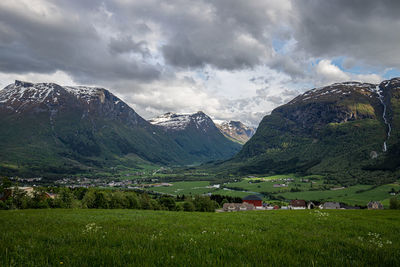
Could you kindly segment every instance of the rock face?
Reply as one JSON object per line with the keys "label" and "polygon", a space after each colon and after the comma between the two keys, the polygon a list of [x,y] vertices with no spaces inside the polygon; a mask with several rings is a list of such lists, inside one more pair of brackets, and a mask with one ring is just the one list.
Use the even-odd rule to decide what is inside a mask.
{"label": "rock face", "polygon": [[[230,163],[223,163],[228,170],[233,162],[238,173],[287,173],[298,172],[302,173],[330,175],[341,181],[373,182],[378,174],[371,170],[381,171],[390,170],[395,172],[399,170],[400,161],[393,160],[398,150],[400,120],[400,80],[397,78],[377,84],[373,84],[353,82],[337,83],[326,87],[313,89],[295,98],[288,103],[275,109],[261,121],[256,133]],[[394,174],[385,174],[382,179],[389,179]],[[374,151],[374,157],[369,156]],[[387,151],[384,150],[387,142]]]}
{"label": "rock face", "polygon": [[188,150],[183,141],[167,134],[164,128],[150,123],[139,116],[136,112],[120,99],[105,89],[80,86],[62,86],[52,83],[32,83],[17,81],[0,91],[0,174],[7,175],[36,176],[61,174],[61,175],[85,172],[107,171],[116,166],[134,167],[138,164],[148,163],[180,165],[198,163],[212,159],[226,158],[233,155],[240,148],[226,141],[214,136],[212,126],[216,129],[205,114],[194,114],[186,129],[200,129],[206,139],[215,140],[208,145],[219,143],[210,155],[206,153],[209,147],[200,142],[200,138],[194,130],[187,131],[187,139],[199,143],[199,150]]}
{"label": "rock face", "polygon": [[193,114],[183,114],[167,113],[149,120],[152,124],[157,126],[164,130],[167,135],[173,139],[179,146],[190,154],[197,157],[203,161],[207,161],[219,159],[226,159],[231,157],[239,151],[241,147],[241,145],[226,138],[218,129],[210,117],[200,111]]}
{"label": "rock face", "polygon": [[253,136],[255,132],[255,128],[251,127],[245,125],[239,121],[232,121],[228,122],[223,122],[219,124],[215,124],[221,132],[223,134],[228,138],[241,144],[245,143]]}
{"label": "rock face", "polygon": [[17,113],[21,114],[28,113],[36,113],[49,112],[54,115],[59,112],[63,112],[76,109],[82,111],[82,117],[95,116],[119,121],[131,126],[147,124],[145,120],[140,117],[137,113],[126,104],[107,90],[103,88],[98,88],[79,86],[74,87],[68,86],[63,87],[53,83],[39,83],[35,84],[21,81],[15,81],[15,83],[8,86],[0,91],[0,109],[10,113]]}
{"label": "rock face", "polygon": [[178,114],[169,112],[149,120],[150,123],[163,127],[166,131],[180,131],[191,128],[195,128],[201,131],[206,132],[212,130],[215,126],[211,118],[201,111],[193,114]]}

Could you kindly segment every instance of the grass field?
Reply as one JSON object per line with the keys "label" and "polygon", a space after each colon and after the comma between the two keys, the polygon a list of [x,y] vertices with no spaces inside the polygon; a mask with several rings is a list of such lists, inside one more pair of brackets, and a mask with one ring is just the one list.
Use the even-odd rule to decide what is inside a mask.
{"label": "grass field", "polygon": [[171,182],[172,186],[162,187],[152,187],[148,189],[155,192],[156,192],[174,195],[197,195],[204,194],[206,193],[215,191],[215,189],[213,188],[208,188],[206,187],[211,185],[209,181],[184,181],[182,182],[176,182],[172,183]]}
{"label": "grass field", "polygon": [[[342,202],[353,205],[366,205],[370,201],[381,201],[388,206],[389,202],[389,199],[393,197],[389,193],[392,187],[396,190],[400,190],[400,184],[387,184],[374,188],[369,185],[359,185],[353,186],[340,190],[311,191],[299,192],[291,192],[279,194],[286,198],[291,199],[317,200],[333,201],[337,201]],[[357,193],[361,190],[365,190],[365,191]]]}
{"label": "grass field", "polygon": [[400,266],[400,212],[391,210],[375,211],[362,210],[354,211],[271,211],[228,213],[196,213],[124,210],[17,210],[13,211],[0,211],[0,266],[130,266],[134,265],[145,266],[255,266],[259,265],[276,266]]}
{"label": "grass field", "polygon": [[[303,199],[309,201],[335,201],[345,203],[349,205],[360,205],[365,206],[370,201],[381,201],[387,208],[389,205],[389,199],[393,197],[388,193],[393,187],[396,191],[400,190],[400,186],[399,182],[379,186],[365,185],[357,185],[337,190],[322,190],[325,185],[322,177],[318,176],[295,177],[292,175],[277,175],[268,177],[254,178],[246,178],[238,182],[233,182],[221,185],[230,188],[237,190],[228,190],[212,188],[208,188],[211,182],[205,181],[192,181],[172,182],[170,187],[154,187],[147,189],[152,191],[174,195],[197,195],[209,193],[237,197],[244,197],[250,194],[267,192],[276,196],[281,196],[288,200],[293,199]],[[287,183],[283,180],[278,179],[292,178],[296,181],[290,182],[288,187],[274,187],[274,184],[278,184]],[[311,179],[315,183],[300,181],[303,179]],[[290,189],[297,189],[302,190],[299,192],[291,192]]]}

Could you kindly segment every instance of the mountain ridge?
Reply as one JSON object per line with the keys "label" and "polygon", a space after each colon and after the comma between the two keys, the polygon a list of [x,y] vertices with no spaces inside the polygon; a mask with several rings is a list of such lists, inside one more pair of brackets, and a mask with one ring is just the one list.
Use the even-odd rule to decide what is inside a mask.
{"label": "mountain ridge", "polygon": [[[63,86],[53,83],[33,83],[17,81],[0,91],[0,170],[1,174],[28,176],[55,174],[70,174],[84,172],[96,172],[118,166],[122,168],[139,166],[138,164],[184,165],[209,160],[202,155],[198,155],[186,150],[172,138],[166,134],[163,128],[153,125],[144,119],[120,99],[104,88],[80,86]],[[222,156],[216,153],[215,158]]]}
{"label": "mountain ridge", "polygon": [[245,144],[254,134],[256,130],[256,128],[248,126],[239,121],[230,121],[228,122],[216,123],[216,125],[219,129],[227,138],[235,141],[241,144]]}
{"label": "mountain ridge", "polygon": [[[296,97],[290,102],[275,109],[261,121],[256,133],[243,147],[241,151],[232,159],[219,165],[220,170],[241,174],[266,174],[289,173],[316,174],[326,175],[331,179],[341,183],[378,183],[384,180],[392,182],[399,173],[400,161],[393,156],[398,154],[399,143],[400,109],[400,78],[395,78],[378,84],[351,82],[338,83],[310,90]],[[384,122],[385,109],[388,125]],[[387,142],[387,151],[385,151],[385,142]],[[390,124],[391,134],[388,136]]]}
{"label": "mountain ridge", "polygon": [[202,111],[191,114],[180,114],[169,112],[149,120],[152,124],[162,128],[176,143],[189,152],[189,154],[196,155],[202,158],[206,161],[210,161],[220,159],[227,159],[231,157],[240,150],[241,145],[225,137],[217,127],[211,118]]}

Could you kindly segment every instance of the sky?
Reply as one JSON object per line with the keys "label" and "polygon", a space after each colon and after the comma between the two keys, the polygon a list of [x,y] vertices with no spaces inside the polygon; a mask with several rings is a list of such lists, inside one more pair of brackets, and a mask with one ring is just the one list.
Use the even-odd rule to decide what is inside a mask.
{"label": "sky", "polygon": [[333,0],[327,1],[301,0],[117,0],[0,0],[0,89],[17,80],[35,82],[53,82],[63,85],[84,85],[104,87],[125,101],[143,117],[148,119],[167,112],[193,113],[201,110],[216,120],[239,120],[249,125],[257,126],[261,119],[275,108],[287,102],[304,91],[336,82],[353,81],[377,83],[383,80],[400,76],[400,15],[400,0]]}

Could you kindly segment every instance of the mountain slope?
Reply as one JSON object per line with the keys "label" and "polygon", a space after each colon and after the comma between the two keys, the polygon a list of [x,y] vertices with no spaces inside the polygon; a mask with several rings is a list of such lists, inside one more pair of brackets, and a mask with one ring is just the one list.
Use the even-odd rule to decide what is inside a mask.
{"label": "mountain slope", "polygon": [[196,113],[183,115],[172,113],[167,113],[149,121],[164,130],[166,134],[176,142],[182,149],[186,151],[200,162],[209,161],[219,159],[226,159],[231,157],[240,150],[241,145],[226,138],[218,129],[210,117],[200,111]]}
{"label": "mountain slope", "polygon": [[255,132],[255,128],[251,127],[245,125],[239,121],[231,121],[227,122],[223,122],[219,124],[215,123],[217,127],[225,137],[241,144],[245,143],[253,136]]}
{"label": "mountain slope", "polygon": [[[233,170],[241,174],[256,173],[290,173],[295,172],[327,175],[331,179],[341,183],[352,183],[361,182],[374,183],[385,180],[393,180],[398,174],[399,164],[393,160],[393,156],[398,154],[399,126],[400,111],[399,98],[400,84],[398,79],[381,82],[381,85],[352,82],[334,84],[326,87],[311,90],[297,97],[287,104],[273,110],[271,114],[264,117],[259,126],[256,133],[244,146],[234,159],[221,165],[221,168]],[[384,143],[387,140],[388,151],[384,151]],[[391,136],[387,139],[390,126],[392,129]],[[387,125],[383,118],[385,113],[387,120]],[[391,166],[390,170],[384,167]]]}
{"label": "mountain slope", "polygon": [[187,153],[178,146],[157,127],[152,125],[142,118],[132,109],[122,101],[106,90],[101,88],[75,87],[64,87],[50,83],[41,83],[35,84],[17,81],[0,91],[0,170],[2,174],[15,174],[28,176],[59,173],[64,174],[108,169],[117,165],[134,166],[139,162],[150,162],[160,164],[169,164],[190,163]]}

